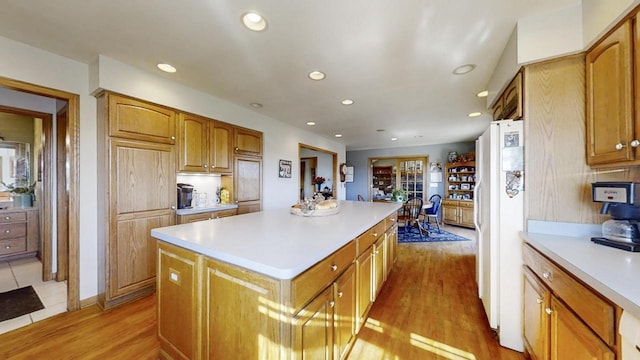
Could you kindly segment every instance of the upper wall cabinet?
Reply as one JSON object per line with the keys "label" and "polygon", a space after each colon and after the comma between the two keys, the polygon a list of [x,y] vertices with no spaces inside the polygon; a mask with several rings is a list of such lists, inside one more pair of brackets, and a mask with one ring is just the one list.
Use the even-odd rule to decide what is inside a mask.
{"label": "upper wall cabinet", "polygon": [[513,119],[515,120],[522,119],[523,115],[523,76],[522,71],[519,71],[501,95],[497,99],[491,109],[492,109],[493,120],[508,119]]}
{"label": "upper wall cabinet", "polygon": [[262,133],[254,130],[237,127],[235,127],[234,132],[234,154],[239,155],[262,156]]}
{"label": "upper wall cabinet", "polygon": [[231,172],[231,138],[233,130],[232,126],[217,121],[194,115],[182,113],[179,116],[179,143],[179,152],[178,171],[206,173],[208,172],[221,173]]}
{"label": "upper wall cabinet", "polygon": [[176,137],[175,132],[175,126],[176,116],[173,110],[160,106],[147,103],[123,96],[110,93],[109,95],[108,112],[110,117],[109,124],[109,136],[169,144],[175,144]]}
{"label": "upper wall cabinet", "polygon": [[[640,143],[638,135],[638,116],[634,117],[634,80],[633,75],[634,55],[632,51],[633,47],[633,29],[631,20],[627,20],[619,25],[615,30],[605,37],[591,50],[586,54],[587,118],[587,163],[592,166],[622,165],[638,163],[637,147]],[[640,62],[640,50],[636,49],[635,63]],[[635,41],[640,38],[636,28]],[[636,76],[636,87],[638,81]]]}

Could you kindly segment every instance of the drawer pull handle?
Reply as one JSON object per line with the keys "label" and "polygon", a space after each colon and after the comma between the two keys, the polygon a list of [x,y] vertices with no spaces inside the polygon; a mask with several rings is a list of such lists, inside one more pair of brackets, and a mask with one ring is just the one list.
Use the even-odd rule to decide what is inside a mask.
{"label": "drawer pull handle", "polygon": [[552,273],[549,271],[547,271],[543,273],[543,277],[548,280],[551,281],[552,281]]}
{"label": "drawer pull handle", "polygon": [[9,216],[5,216],[4,218],[5,220],[9,220],[12,218]]}
{"label": "drawer pull handle", "polygon": [[4,231],[6,235],[7,234],[8,234],[12,231],[8,229]]}
{"label": "drawer pull handle", "polygon": [[338,267],[338,266],[334,264],[334,265],[331,266],[331,270],[333,271],[337,271]]}
{"label": "drawer pull handle", "polygon": [[338,293],[338,297],[341,298],[343,297],[343,292],[341,291],[339,292]]}
{"label": "drawer pull handle", "polygon": [[548,315],[551,315],[553,312],[550,308],[546,308],[545,311]]}
{"label": "drawer pull handle", "polygon": [[542,304],[544,302],[543,299],[537,298],[536,300],[538,304]]}
{"label": "drawer pull handle", "polygon": [[5,249],[9,249],[12,247],[10,245],[6,245],[5,248]]}

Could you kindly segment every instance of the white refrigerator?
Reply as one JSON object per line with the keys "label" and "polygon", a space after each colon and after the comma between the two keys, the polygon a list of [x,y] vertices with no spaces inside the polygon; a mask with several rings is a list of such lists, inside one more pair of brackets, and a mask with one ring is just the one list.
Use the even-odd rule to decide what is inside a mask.
{"label": "white refrigerator", "polygon": [[522,314],[523,308],[522,242],[519,233],[523,228],[523,193],[524,173],[523,160],[524,150],[522,121],[503,120],[492,122],[487,130],[476,140],[476,184],[474,190],[474,217],[477,239],[476,278],[478,285],[479,296],[485,309],[490,326],[496,330],[502,346],[523,352],[522,330],[523,326]]}

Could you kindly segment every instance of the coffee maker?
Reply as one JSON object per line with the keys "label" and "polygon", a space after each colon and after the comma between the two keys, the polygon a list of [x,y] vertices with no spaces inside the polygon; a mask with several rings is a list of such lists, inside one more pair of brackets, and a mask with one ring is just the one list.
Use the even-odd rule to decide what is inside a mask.
{"label": "coffee maker", "polygon": [[602,202],[601,214],[610,214],[613,219],[605,221],[602,225],[603,237],[595,237],[590,239],[595,243],[613,247],[627,251],[640,252],[640,233],[638,225],[640,222],[640,183],[632,182],[596,182],[592,184],[592,194],[593,202]]}
{"label": "coffee maker", "polygon": [[178,209],[187,209],[192,208],[192,203],[194,186],[189,184],[181,183],[177,183],[177,201]]}

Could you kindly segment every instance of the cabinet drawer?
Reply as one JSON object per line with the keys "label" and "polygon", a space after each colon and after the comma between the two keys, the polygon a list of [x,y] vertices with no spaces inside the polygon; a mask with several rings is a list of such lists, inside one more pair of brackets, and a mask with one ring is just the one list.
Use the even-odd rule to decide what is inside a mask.
{"label": "cabinet drawer", "polygon": [[357,254],[360,254],[372,245],[379,237],[385,233],[385,221],[382,221],[377,224],[356,238],[356,250]]}
{"label": "cabinet drawer", "polygon": [[459,204],[460,207],[467,208],[473,208],[474,206],[473,202],[469,201],[460,201]]}
{"label": "cabinet drawer", "polygon": [[20,252],[24,252],[27,250],[26,247],[27,242],[26,241],[26,237],[17,238],[2,240],[0,240],[0,255],[6,255]]}
{"label": "cabinet drawer", "polygon": [[523,249],[523,257],[525,265],[529,266],[534,273],[550,288],[552,292],[566,304],[596,333],[610,346],[615,345],[615,325],[614,321],[615,311],[614,306],[604,299],[598,294],[574,278],[569,274],[553,263],[528,244],[524,244]]}
{"label": "cabinet drawer", "polygon": [[26,223],[8,223],[6,224],[0,225],[0,239],[7,239],[21,237],[26,236]]}
{"label": "cabinet drawer", "polygon": [[386,218],[385,223],[385,230],[387,230],[393,227],[397,222],[397,213],[394,213]]}
{"label": "cabinet drawer", "polygon": [[27,216],[26,212],[14,212],[10,213],[3,213],[0,217],[0,224],[4,223],[15,222],[26,221],[27,217]]}
{"label": "cabinet drawer", "polygon": [[457,207],[459,205],[460,201],[457,200],[443,199],[442,204],[442,206],[453,206]]}
{"label": "cabinet drawer", "polygon": [[351,241],[346,245],[341,248],[297,277],[292,282],[292,304],[294,309],[298,309],[319,292],[327,286],[355,260],[355,242]]}
{"label": "cabinet drawer", "polygon": [[231,209],[227,210],[221,210],[213,212],[212,213],[212,218],[221,218],[226,217],[233,216],[237,215],[237,209]]}

